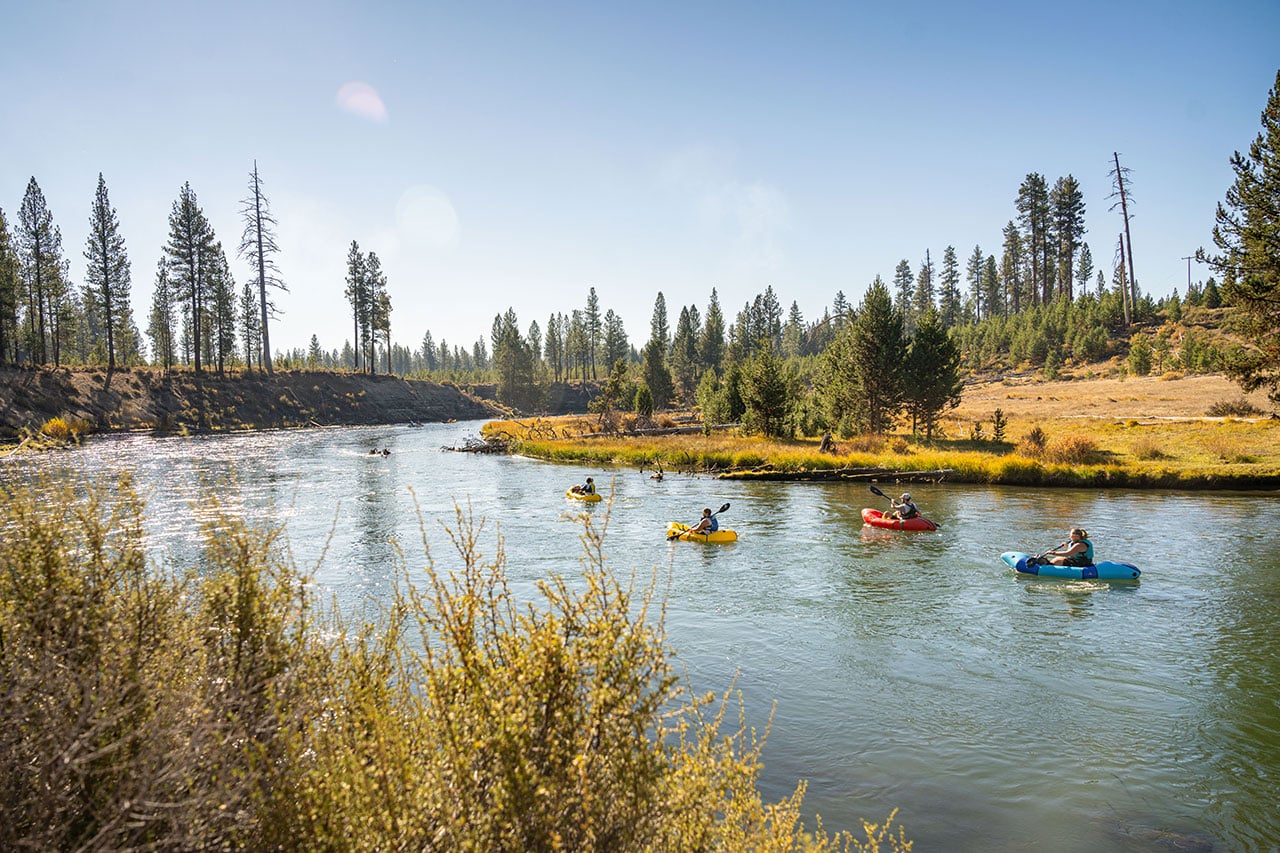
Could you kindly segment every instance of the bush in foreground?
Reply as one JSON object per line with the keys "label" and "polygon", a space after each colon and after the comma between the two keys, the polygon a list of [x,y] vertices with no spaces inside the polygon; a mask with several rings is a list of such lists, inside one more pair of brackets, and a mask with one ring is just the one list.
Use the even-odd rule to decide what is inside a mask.
{"label": "bush in foreground", "polygon": [[507,587],[503,549],[486,562],[478,548],[482,525],[460,512],[449,536],[460,558],[458,570],[439,571],[429,559],[418,574],[401,561],[397,596],[379,617],[357,621],[317,610],[304,576],[282,555],[278,528],[254,527],[216,510],[207,515],[204,558],[197,569],[148,566],[142,546],[142,505],[125,482],[112,491],[47,483],[0,492],[0,844],[4,849],[607,850],[909,850],[900,826],[863,824],[866,840],[805,831],[798,817],[804,785],[779,803],[765,804],[757,788],[763,740],[741,723],[724,732],[732,697],[692,696],[676,675],[652,581],[641,588],[613,577],[602,560],[603,529],[585,520],[582,576],[544,580],[538,602],[516,601]]}

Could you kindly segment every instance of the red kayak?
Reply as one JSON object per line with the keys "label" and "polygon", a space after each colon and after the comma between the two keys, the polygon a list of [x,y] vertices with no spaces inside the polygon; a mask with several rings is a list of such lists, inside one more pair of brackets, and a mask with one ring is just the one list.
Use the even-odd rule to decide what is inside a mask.
{"label": "red kayak", "polygon": [[930,531],[937,530],[938,525],[926,518],[919,516],[904,520],[887,517],[882,511],[871,508],[864,508],[861,512],[862,518],[865,524],[878,528],[923,531]]}

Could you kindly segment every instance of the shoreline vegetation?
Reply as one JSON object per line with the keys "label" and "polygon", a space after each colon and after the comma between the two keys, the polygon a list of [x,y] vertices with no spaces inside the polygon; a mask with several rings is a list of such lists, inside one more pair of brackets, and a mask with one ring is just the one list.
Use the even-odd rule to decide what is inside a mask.
{"label": "shoreline vegetation", "polygon": [[861,823],[861,836],[801,821],[805,781],[773,803],[758,789],[766,734],[745,725],[741,695],[729,684],[722,693],[694,694],[665,636],[661,575],[617,577],[604,562],[606,519],[581,518],[584,558],[572,576],[551,575],[519,601],[508,587],[504,552],[482,557],[483,522],[460,510],[445,531],[461,568],[437,569],[428,553],[397,558],[392,602],[352,617],[322,603],[307,574],[293,564],[280,527],[240,518],[211,487],[205,496],[204,553],[191,565],[153,564],[145,554],[144,504],[125,477],[116,484],[36,480],[0,491],[0,672],[0,846],[5,849],[492,850],[649,850],[906,851],[912,846],[892,811],[881,824]]}
{"label": "shoreline vegetation", "polygon": [[[1230,389],[1221,376],[1171,381],[1133,379],[1105,384],[1100,380],[1047,382],[996,380],[970,383],[960,406],[943,419],[933,441],[903,429],[884,435],[833,436],[822,450],[824,436],[771,439],[744,434],[734,425],[703,425],[692,413],[659,415],[647,423],[626,416],[617,429],[604,429],[597,415],[491,421],[481,429],[483,442],[508,452],[552,462],[742,479],[806,481],[939,482],[1068,487],[1270,490],[1280,488],[1280,419],[1264,414],[1243,397],[1216,401],[1210,396]],[[1248,414],[1206,414],[1207,410]]]}

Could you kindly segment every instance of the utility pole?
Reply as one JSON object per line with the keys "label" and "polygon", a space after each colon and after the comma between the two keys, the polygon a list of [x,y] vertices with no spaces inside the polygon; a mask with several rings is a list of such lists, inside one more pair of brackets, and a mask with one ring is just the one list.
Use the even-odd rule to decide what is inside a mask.
{"label": "utility pole", "polygon": [[1187,281],[1188,293],[1190,292],[1191,284],[1191,261],[1195,258],[1194,254],[1193,256],[1187,256],[1182,259],[1187,261],[1187,267],[1188,271],[1187,276]]}

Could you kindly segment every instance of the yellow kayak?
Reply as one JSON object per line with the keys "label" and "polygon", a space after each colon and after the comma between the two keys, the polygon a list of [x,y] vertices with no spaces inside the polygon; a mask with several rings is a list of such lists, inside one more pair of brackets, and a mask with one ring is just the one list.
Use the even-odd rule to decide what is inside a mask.
{"label": "yellow kayak", "polygon": [[576,492],[569,488],[565,493],[568,498],[586,502],[599,502],[602,498],[599,493],[588,493]]}
{"label": "yellow kayak", "polygon": [[738,537],[735,531],[723,528],[711,533],[696,533],[690,531],[690,526],[676,522],[670,522],[667,532],[667,539],[672,540],[676,539],[708,543],[727,543],[736,541]]}

